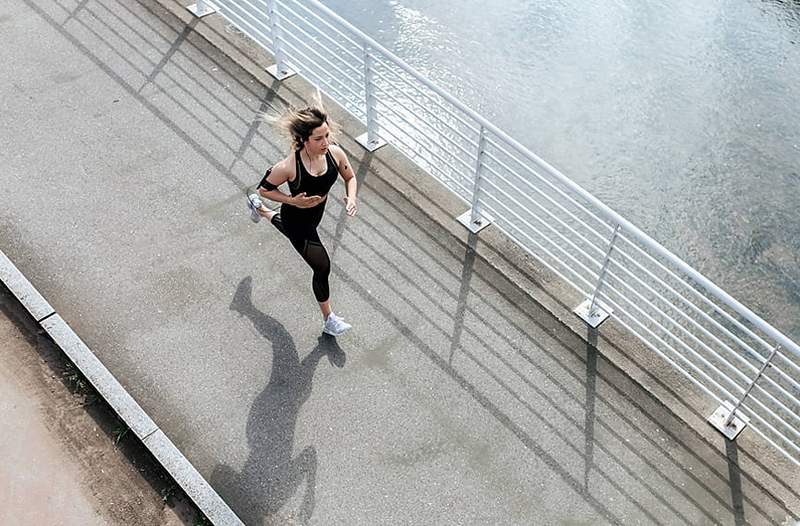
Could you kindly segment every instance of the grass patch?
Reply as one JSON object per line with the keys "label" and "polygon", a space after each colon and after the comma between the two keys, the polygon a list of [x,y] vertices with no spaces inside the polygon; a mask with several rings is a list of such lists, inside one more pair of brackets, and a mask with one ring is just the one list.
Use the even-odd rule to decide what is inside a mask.
{"label": "grass patch", "polygon": [[127,434],[130,430],[130,428],[124,425],[120,425],[112,431],[113,442],[116,447],[120,442]]}

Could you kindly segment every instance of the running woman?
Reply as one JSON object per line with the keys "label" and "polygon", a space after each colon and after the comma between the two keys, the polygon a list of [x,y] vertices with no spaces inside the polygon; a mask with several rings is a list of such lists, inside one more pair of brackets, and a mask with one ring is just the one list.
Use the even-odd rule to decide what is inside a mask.
{"label": "running woman", "polygon": [[[344,151],[331,142],[331,131],[327,115],[322,109],[309,107],[301,110],[290,109],[282,117],[279,122],[292,138],[292,153],[268,170],[257,188],[257,192],[248,196],[251,218],[255,223],[266,217],[287,238],[313,271],[312,288],[324,319],[323,332],[335,336],[344,334],[352,326],[332,312],[329,284],[330,258],[318,235],[317,228],[323,216],[328,193],[340,175],[346,185],[345,206],[347,216],[354,216],[357,211],[356,197],[357,191],[357,180]],[[281,203],[280,212],[271,211],[262,202],[261,197]],[[277,188],[287,182],[291,196],[284,193]]]}

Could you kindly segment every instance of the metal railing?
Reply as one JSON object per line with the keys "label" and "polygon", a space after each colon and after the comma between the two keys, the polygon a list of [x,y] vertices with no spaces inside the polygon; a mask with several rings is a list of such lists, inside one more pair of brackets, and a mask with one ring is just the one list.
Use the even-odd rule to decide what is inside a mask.
{"label": "metal railing", "polygon": [[316,0],[200,0],[189,9],[200,16],[217,11],[276,57],[276,64],[268,70],[279,79],[299,72],[365,125],[368,131],[357,140],[372,151],[387,141],[445,185],[471,208],[458,219],[474,232],[492,223],[586,299],[574,311],[594,328],[609,315],[680,372],[720,406],[708,420],[731,440],[747,426],[796,464],[800,464],[800,347],[669,251],[533,153],[426,78]]}

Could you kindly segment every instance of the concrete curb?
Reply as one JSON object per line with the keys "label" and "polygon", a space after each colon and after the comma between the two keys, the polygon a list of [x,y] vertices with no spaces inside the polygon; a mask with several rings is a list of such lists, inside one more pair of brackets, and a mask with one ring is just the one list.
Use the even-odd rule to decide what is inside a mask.
{"label": "concrete curb", "polygon": [[213,524],[221,526],[243,526],[243,523],[225,502],[109,371],[6,255],[0,248],[0,279],[85,377],[99,394],[113,409],[195,504]]}

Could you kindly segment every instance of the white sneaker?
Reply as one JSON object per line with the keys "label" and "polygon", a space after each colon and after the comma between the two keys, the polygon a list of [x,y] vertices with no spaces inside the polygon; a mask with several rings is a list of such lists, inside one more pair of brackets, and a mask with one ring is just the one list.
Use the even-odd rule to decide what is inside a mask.
{"label": "white sneaker", "polygon": [[250,210],[250,218],[254,223],[258,223],[262,217],[257,210],[263,206],[263,202],[258,194],[253,193],[253,194],[248,195],[248,206]]}
{"label": "white sneaker", "polygon": [[342,319],[338,317],[332,312],[325,321],[323,328],[324,333],[334,336],[340,336],[353,327]]}

